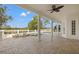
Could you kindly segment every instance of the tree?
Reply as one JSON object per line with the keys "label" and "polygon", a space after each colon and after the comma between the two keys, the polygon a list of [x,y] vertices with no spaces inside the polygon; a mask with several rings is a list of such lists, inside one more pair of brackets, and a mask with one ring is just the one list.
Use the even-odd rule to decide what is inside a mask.
{"label": "tree", "polygon": [[29,22],[28,26],[29,30],[35,30],[36,29],[37,31],[37,22],[38,18],[39,17],[35,16],[31,19],[33,20]]}
{"label": "tree", "polygon": [[7,15],[6,16],[7,7],[1,4],[0,5],[0,27],[1,29],[2,25],[6,23],[7,21],[12,19],[12,17]]}
{"label": "tree", "polygon": [[50,24],[50,19],[49,21],[46,17],[42,22],[43,22],[43,27],[46,28],[45,26],[49,24]]}
{"label": "tree", "polygon": [[[37,30],[38,26],[38,17],[40,16],[35,16],[31,19],[33,20],[29,22],[28,26],[29,30]],[[40,28],[42,28],[42,24],[40,20]]]}

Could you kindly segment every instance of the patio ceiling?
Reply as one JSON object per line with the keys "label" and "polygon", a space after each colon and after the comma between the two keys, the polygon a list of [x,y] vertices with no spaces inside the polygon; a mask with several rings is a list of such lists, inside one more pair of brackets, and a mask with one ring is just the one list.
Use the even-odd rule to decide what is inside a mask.
{"label": "patio ceiling", "polygon": [[[60,8],[60,12],[56,13],[57,12],[51,13],[47,11],[50,9],[51,9],[52,4],[16,4],[19,6],[30,11],[36,12],[37,13],[42,16],[44,16],[52,20],[60,21],[60,23],[62,19],[63,21],[63,18],[67,17],[67,16],[75,14],[79,15],[79,4],[64,4],[64,6],[61,10]],[[59,3],[58,5],[60,5]]]}

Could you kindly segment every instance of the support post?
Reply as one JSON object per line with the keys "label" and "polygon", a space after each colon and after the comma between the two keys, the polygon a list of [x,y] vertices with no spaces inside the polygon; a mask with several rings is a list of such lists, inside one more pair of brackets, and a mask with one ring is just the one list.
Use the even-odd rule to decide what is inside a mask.
{"label": "support post", "polygon": [[51,41],[53,38],[53,21],[51,19]]}
{"label": "support post", "polygon": [[41,39],[40,32],[40,16],[38,16],[38,38],[39,42],[41,40],[40,37]]}
{"label": "support post", "polygon": [[59,24],[57,24],[57,36],[59,36]]}

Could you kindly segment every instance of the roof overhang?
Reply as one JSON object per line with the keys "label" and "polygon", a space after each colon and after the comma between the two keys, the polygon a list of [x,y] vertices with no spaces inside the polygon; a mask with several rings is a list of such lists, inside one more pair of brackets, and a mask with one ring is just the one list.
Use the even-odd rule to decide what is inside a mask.
{"label": "roof overhang", "polygon": [[[44,16],[52,20],[61,22],[61,20],[64,20],[62,19],[70,15],[78,13],[76,14],[79,14],[79,4],[64,4],[64,6],[61,10],[60,8],[60,12],[56,13],[57,12],[51,13],[47,11],[50,9],[51,9],[52,4],[16,4],[19,6],[30,11],[36,12],[37,13],[41,16]],[[59,5],[59,4],[58,3],[58,5]]]}

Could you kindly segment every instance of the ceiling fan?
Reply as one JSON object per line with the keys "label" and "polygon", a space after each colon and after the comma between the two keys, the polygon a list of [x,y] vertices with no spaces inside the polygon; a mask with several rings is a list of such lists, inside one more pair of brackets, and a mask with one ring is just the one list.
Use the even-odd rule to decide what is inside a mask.
{"label": "ceiling fan", "polygon": [[64,5],[59,6],[53,5],[52,4],[52,9],[48,10],[49,12],[50,10],[50,13],[56,12],[60,12],[60,9],[64,7]]}

